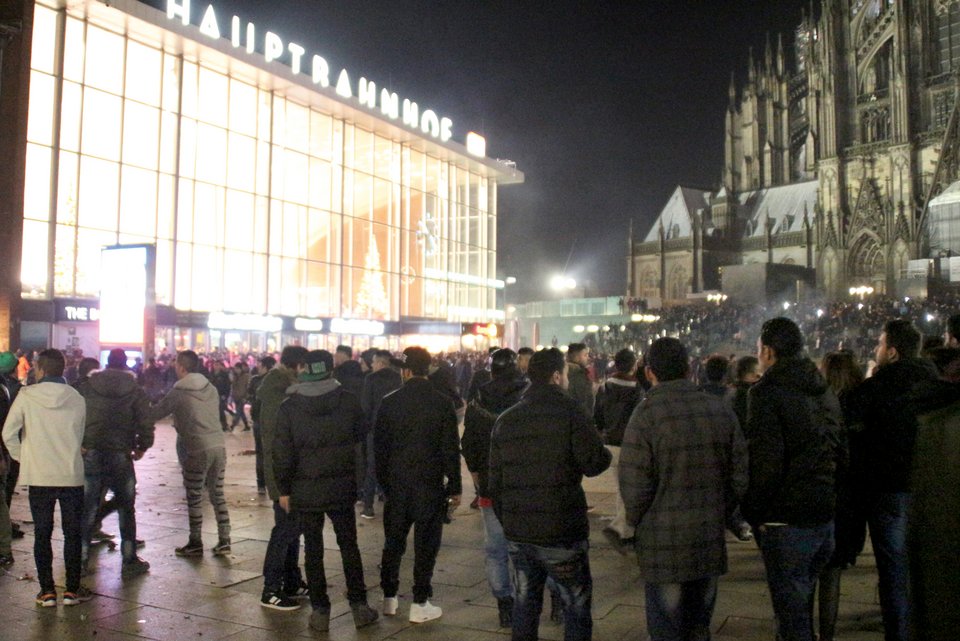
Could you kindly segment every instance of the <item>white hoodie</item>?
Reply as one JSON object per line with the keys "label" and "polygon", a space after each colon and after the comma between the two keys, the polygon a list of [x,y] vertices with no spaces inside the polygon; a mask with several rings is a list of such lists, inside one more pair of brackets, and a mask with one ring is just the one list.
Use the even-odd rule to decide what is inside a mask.
{"label": "white hoodie", "polygon": [[[81,452],[81,446],[84,433],[86,408],[83,397],[69,385],[52,382],[43,382],[21,388],[9,412],[2,431],[3,440],[13,459],[21,463],[19,483],[30,486],[73,487],[84,485],[84,469]],[[22,427],[23,431],[22,443],[19,433]]]}

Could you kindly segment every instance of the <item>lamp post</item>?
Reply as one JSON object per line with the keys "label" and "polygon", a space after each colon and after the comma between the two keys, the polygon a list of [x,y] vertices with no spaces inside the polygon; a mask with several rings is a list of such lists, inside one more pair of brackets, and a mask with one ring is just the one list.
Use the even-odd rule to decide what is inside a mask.
{"label": "lamp post", "polygon": [[517,278],[512,276],[507,276],[504,281],[503,295],[504,305],[504,346],[516,350],[519,339],[518,334],[518,321],[515,319],[512,323],[509,317],[510,309],[508,302],[508,288],[517,283]]}

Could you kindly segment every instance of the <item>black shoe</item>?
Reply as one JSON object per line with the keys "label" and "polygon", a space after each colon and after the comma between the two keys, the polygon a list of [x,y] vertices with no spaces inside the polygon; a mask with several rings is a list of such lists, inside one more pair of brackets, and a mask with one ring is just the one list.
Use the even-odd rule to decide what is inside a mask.
{"label": "black shoe", "polygon": [[469,505],[470,509],[475,509],[473,510],[479,509],[479,498],[480,497],[476,496],[475,497],[471,502]]}
{"label": "black shoe", "polygon": [[299,583],[291,586],[285,586],[282,593],[287,597],[293,599],[304,598],[309,597],[309,587],[307,583],[300,579]]}
{"label": "black shoe", "polygon": [[513,597],[497,598],[499,617],[499,624],[501,628],[512,628],[512,611],[514,604]]}
{"label": "black shoe", "polygon": [[378,612],[366,603],[356,603],[351,605],[352,615],[357,629],[365,627],[375,622],[379,616]]}
{"label": "black shoe", "polygon": [[150,563],[138,557],[133,557],[132,559],[123,561],[122,564],[122,577],[131,577],[143,574],[149,571]]}
{"label": "black shoe", "polygon": [[19,523],[15,523],[11,522],[11,537],[14,539],[19,539],[24,537],[24,533],[21,529]]}
{"label": "black shoe", "polygon": [[300,604],[296,601],[287,597],[281,592],[270,592],[264,591],[260,601],[260,605],[266,608],[284,611],[290,611],[300,609]]}

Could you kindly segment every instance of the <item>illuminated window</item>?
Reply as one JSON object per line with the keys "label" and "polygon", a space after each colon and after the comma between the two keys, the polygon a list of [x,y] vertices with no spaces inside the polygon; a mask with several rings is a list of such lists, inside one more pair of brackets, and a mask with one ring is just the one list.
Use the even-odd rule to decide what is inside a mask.
{"label": "illuminated window", "polygon": [[157,176],[155,172],[128,166],[123,166],[121,178],[120,219],[119,229],[120,233],[147,236],[152,239],[155,235],[156,227],[157,187]]}
{"label": "illuminated window", "polygon": [[203,67],[199,71],[198,119],[205,122],[222,127],[226,127],[228,123],[227,119],[228,111],[228,80],[226,76]]}
{"label": "illuminated window", "polygon": [[[184,60],[182,63],[182,91],[180,112],[184,117],[197,118],[198,88],[198,69],[196,63]],[[167,108],[175,109],[176,106]]]}
{"label": "illuminated window", "polygon": [[26,150],[26,174],[24,188],[24,217],[44,221],[49,220],[50,202],[51,152],[49,148],[33,144],[28,144]]}
{"label": "illuminated window", "polygon": [[[193,245],[193,263],[198,271],[192,274],[191,283],[191,304],[190,309],[202,311],[215,311],[223,309],[223,294],[224,278],[221,249],[200,245]],[[181,267],[177,265],[178,272]]]}
{"label": "illuminated window", "polygon": [[174,212],[175,178],[171,176],[160,174],[159,179],[157,206],[157,237],[163,239],[172,239],[174,230]]}
{"label": "illuminated window", "polygon": [[151,169],[156,169],[158,164],[160,113],[158,109],[127,100],[123,116],[123,162]]}
{"label": "illuminated window", "polygon": [[225,246],[234,249],[249,251],[254,249],[253,235],[255,211],[255,199],[251,194],[233,190],[228,190],[226,207],[227,219],[225,231]]}
{"label": "illuminated window", "polygon": [[205,124],[199,122],[197,130],[196,157],[196,179],[218,185],[226,185],[226,164],[227,152],[226,143],[227,137],[224,129]]}
{"label": "illuminated window", "polygon": [[310,119],[308,108],[299,105],[288,100],[286,104],[284,140],[283,144],[288,148],[305,153],[308,151],[310,140],[309,125]]}
{"label": "illuminated window", "polygon": [[82,157],[80,163],[79,224],[84,227],[106,230],[116,230],[118,210],[119,176],[119,164],[89,157]]}
{"label": "illuminated window", "polygon": [[116,94],[121,94],[123,85],[124,53],[124,40],[120,35],[109,32],[92,25],[88,25],[86,35],[86,62],[84,80],[85,84]]}
{"label": "illuminated window", "polygon": [[156,302],[163,305],[173,305],[172,292],[173,274],[174,270],[173,259],[173,243],[168,241],[156,241],[156,278],[155,282]]}
{"label": "illuminated window", "polygon": [[250,285],[253,275],[252,270],[251,253],[228,250],[224,254],[224,269],[223,292],[224,310],[238,312],[251,312]]}
{"label": "illuminated window", "polygon": [[77,296],[98,296],[100,291],[101,248],[117,243],[116,233],[79,228],[78,232],[77,246],[76,291]]}
{"label": "illuminated window", "polygon": [[56,225],[56,229],[54,265],[54,295],[75,296],[74,285],[76,230],[75,226]]}
{"label": "illuminated window", "polygon": [[154,106],[159,106],[161,99],[161,69],[162,55],[160,51],[128,39],[127,47],[126,83],[124,90],[125,97]]}
{"label": "illuminated window", "polygon": [[222,246],[224,234],[224,208],[225,192],[224,188],[197,182],[195,186],[194,205],[194,220],[193,241],[198,244]]}
{"label": "illuminated window", "polygon": [[310,117],[310,145],[309,152],[311,156],[330,160],[332,156],[332,117],[312,110]]}
{"label": "illuminated window", "polygon": [[49,74],[53,74],[55,70],[55,58],[57,50],[57,30],[56,26],[57,18],[56,12],[40,5],[36,5],[34,9],[32,42],[31,51],[31,67],[36,70],[42,71]]}
{"label": "illuminated window", "polygon": [[121,98],[87,87],[84,92],[83,125],[83,131],[88,135],[82,135],[82,153],[96,156],[110,160],[119,160],[120,154],[120,146]]}
{"label": "illuminated window", "polygon": [[29,107],[27,137],[29,141],[39,143],[47,146],[52,145],[54,112],[55,103],[54,98],[54,77],[34,71],[31,75],[29,97]]}
{"label": "illuminated window", "polygon": [[176,308],[187,310],[192,309],[191,304],[191,297],[192,291],[191,286],[194,279],[194,273],[192,267],[193,252],[191,243],[177,242],[175,252],[175,291],[174,304]]}
{"label": "illuminated window", "polygon": [[[79,151],[80,139],[80,121],[82,97],[82,90],[80,85],[64,80],[62,87],[62,101],[60,129],[60,148],[72,151]],[[31,112],[34,106],[31,102]]]}
{"label": "illuminated window", "polygon": [[174,114],[165,111],[161,113],[160,127],[161,125],[160,140],[160,148],[159,167],[162,172],[173,173],[176,171],[176,160],[178,133],[178,117]]}
{"label": "illuminated window", "polygon": [[234,79],[230,79],[230,97],[229,124],[231,131],[253,137],[257,136],[257,111],[258,101],[257,88]]}
{"label": "illuminated window", "polygon": [[195,174],[197,135],[197,125],[196,121],[180,118],[180,134],[179,175],[185,177],[193,178]]}
{"label": "illuminated window", "polygon": [[47,257],[49,224],[36,221],[25,220],[23,224],[23,248],[21,264],[21,279],[22,291],[25,297],[40,298],[47,294]]}
{"label": "illuminated window", "polygon": [[284,154],[283,176],[284,184],[283,196],[285,200],[305,204],[309,203],[308,194],[308,184],[309,180],[307,156],[288,150]]}
{"label": "illuminated window", "polygon": [[251,190],[255,188],[256,170],[256,141],[252,138],[230,132],[229,137],[229,152],[226,157],[228,166],[227,185],[233,189]]}
{"label": "illuminated window", "polygon": [[180,58],[165,52],[163,55],[163,66],[162,71],[163,75],[162,86],[162,106],[164,110],[171,111],[177,111],[179,107]]}
{"label": "illuminated window", "polygon": [[85,56],[84,37],[84,23],[78,19],[67,16],[65,27],[65,39],[63,65],[63,74],[64,78],[78,82],[82,82]]}
{"label": "illuminated window", "polygon": [[77,154],[61,150],[59,162],[56,219],[58,223],[75,225],[77,220],[77,200],[79,181],[79,158]]}
{"label": "illuminated window", "polygon": [[331,167],[329,163],[323,160],[310,159],[310,175],[308,183],[309,189],[309,203],[311,207],[321,208],[327,210],[331,209]]}

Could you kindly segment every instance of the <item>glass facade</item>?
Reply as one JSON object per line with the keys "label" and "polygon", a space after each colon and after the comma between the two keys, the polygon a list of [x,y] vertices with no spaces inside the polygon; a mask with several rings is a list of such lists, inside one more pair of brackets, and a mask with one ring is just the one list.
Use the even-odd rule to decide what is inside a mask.
{"label": "glass facade", "polygon": [[476,322],[503,318],[496,305],[496,183],[483,166],[452,154],[435,154],[412,135],[390,135],[391,127],[360,126],[343,105],[304,104],[274,85],[267,74],[242,64],[223,65],[223,56],[204,56],[204,47],[182,45],[180,36],[159,29],[156,43],[105,22],[38,4],[35,9],[24,207],[22,290],[24,298],[97,297],[99,290],[100,248],[110,244],[148,243],[157,245],[156,303],[188,311],[215,311],[309,317],[346,317],[397,320],[405,317]]}

